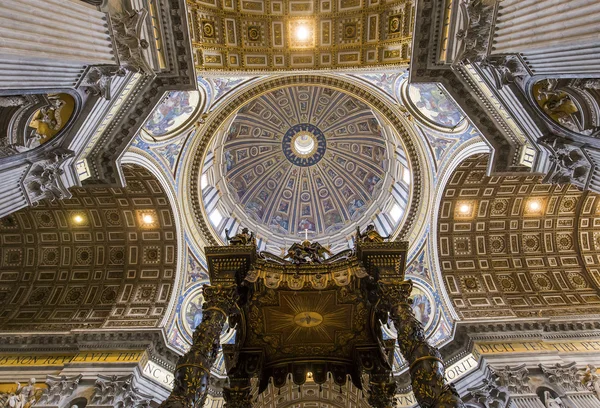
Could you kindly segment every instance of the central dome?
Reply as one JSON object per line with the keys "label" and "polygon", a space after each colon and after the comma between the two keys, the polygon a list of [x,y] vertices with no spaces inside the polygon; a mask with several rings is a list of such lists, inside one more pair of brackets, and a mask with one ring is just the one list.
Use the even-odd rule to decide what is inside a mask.
{"label": "central dome", "polygon": [[[320,86],[291,86],[268,92],[244,105],[227,124],[224,133],[212,142],[215,161],[213,178],[220,193],[220,215],[212,223],[222,237],[222,228],[234,229],[241,225],[250,228],[267,247],[282,248],[308,235],[309,239],[323,242],[339,249],[350,246],[357,225],[363,227],[387,208],[397,166],[395,158],[399,154],[406,159],[401,146],[390,137],[381,118],[367,105],[353,96],[337,90]],[[400,217],[388,222],[393,225]],[[404,212],[405,202],[400,212]]]}

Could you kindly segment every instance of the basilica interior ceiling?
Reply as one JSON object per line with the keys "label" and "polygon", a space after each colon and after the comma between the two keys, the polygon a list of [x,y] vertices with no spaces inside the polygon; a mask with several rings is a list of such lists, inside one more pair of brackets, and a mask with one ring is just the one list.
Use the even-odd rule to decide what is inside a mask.
{"label": "basilica interior ceiling", "polygon": [[80,329],[128,327],[146,328],[159,326],[168,308],[174,288],[177,262],[177,242],[174,215],[164,189],[155,177],[144,168],[128,164],[124,168],[127,188],[72,189],[72,198],[53,202],[43,201],[37,206],[19,211],[0,220],[1,265],[0,270],[0,329],[7,331],[60,331]]}
{"label": "basilica interior ceiling", "polygon": [[600,312],[600,298],[597,291],[600,286],[600,234],[596,231],[600,221],[600,198],[597,194],[581,191],[573,186],[542,184],[540,176],[506,176],[486,177],[489,155],[477,155],[467,159],[455,170],[445,188],[439,212],[438,235],[439,260],[444,285],[458,314],[464,319],[524,317],[544,317],[593,314]]}
{"label": "basilica interior ceiling", "polygon": [[195,52],[197,70],[203,71],[286,71],[292,70],[361,68],[406,65],[409,60],[414,9],[412,2],[405,0],[245,0],[188,0],[192,41]]}

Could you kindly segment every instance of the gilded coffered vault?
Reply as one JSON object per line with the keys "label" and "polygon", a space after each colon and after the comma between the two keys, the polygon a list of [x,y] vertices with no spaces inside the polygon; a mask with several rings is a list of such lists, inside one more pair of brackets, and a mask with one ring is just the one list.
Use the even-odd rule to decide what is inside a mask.
{"label": "gilded coffered vault", "polygon": [[479,319],[489,317],[543,317],[594,314],[600,312],[600,277],[598,265],[600,246],[600,237],[597,231],[600,198],[597,194],[584,192],[572,186],[541,184],[540,176],[486,176],[488,154],[469,157],[455,170],[446,186],[440,207],[438,231],[439,257],[443,282],[457,312],[463,319]]}
{"label": "gilded coffered vault", "polygon": [[55,202],[43,201],[36,207],[22,210],[0,219],[1,264],[0,269],[0,331],[62,331],[74,329],[110,328],[125,327],[150,328],[158,326],[167,310],[174,288],[177,260],[177,241],[174,216],[164,189],[151,173],[138,165],[126,165],[123,170],[126,176],[127,188],[74,189],[72,198]]}
{"label": "gilded coffered vault", "polygon": [[414,15],[414,4],[407,0],[270,0],[188,0],[192,42],[196,59],[196,68],[201,71],[258,71],[265,72],[316,69],[329,70],[392,66],[406,66],[409,60],[412,34],[412,23]]}

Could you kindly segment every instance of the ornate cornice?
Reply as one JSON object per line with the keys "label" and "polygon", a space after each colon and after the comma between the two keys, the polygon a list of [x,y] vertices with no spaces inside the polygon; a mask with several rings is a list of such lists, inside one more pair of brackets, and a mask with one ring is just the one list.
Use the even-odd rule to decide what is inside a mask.
{"label": "ornate cornice", "polygon": [[197,89],[196,75],[193,68],[193,57],[187,22],[185,0],[160,0],[158,4],[160,11],[164,47],[167,58],[166,68],[157,73],[155,77],[143,76],[136,85],[126,101],[87,157],[89,166],[92,171],[93,175],[87,184],[121,184],[122,177],[120,167],[117,163],[121,155],[144,124],[147,118],[166,92],[176,90],[193,90]]}

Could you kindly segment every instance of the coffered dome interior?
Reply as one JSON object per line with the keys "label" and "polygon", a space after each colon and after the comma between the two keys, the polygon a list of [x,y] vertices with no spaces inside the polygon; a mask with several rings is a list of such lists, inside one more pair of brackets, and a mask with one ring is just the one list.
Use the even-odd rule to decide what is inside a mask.
{"label": "coffered dome interior", "polygon": [[201,181],[205,210],[215,232],[223,239],[226,229],[233,233],[242,225],[256,232],[260,248],[278,253],[293,242],[306,237],[330,245],[335,251],[353,247],[353,236],[357,226],[363,227],[373,222],[383,235],[392,235],[402,223],[410,199],[411,173],[409,161],[400,140],[387,122],[364,102],[351,95],[335,89],[321,86],[298,85],[273,90],[247,103],[230,118],[213,141],[205,160]]}

